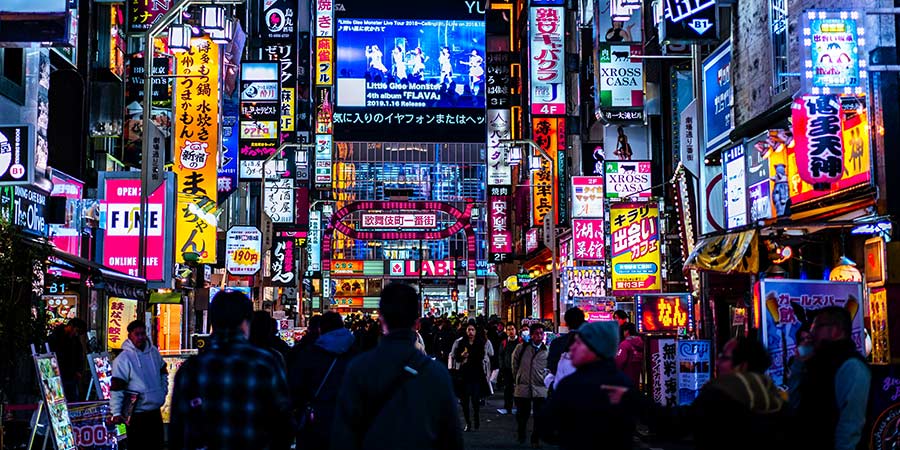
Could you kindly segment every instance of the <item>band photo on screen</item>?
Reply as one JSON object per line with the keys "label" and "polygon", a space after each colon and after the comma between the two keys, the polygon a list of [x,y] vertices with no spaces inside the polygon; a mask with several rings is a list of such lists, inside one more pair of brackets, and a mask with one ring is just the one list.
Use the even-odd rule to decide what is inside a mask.
{"label": "band photo on screen", "polygon": [[338,19],[337,36],[337,105],[346,108],[396,107],[407,108],[485,108],[484,84],[485,68],[484,23],[480,21],[451,20]]}

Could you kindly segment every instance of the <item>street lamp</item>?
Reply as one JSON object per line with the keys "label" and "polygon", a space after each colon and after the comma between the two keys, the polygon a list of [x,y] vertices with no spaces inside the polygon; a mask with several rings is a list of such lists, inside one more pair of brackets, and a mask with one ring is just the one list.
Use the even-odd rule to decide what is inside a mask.
{"label": "street lamp", "polygon": [[[552,284],[552,301],[554,312],[554,319],[557,329],[560,325],[560,312],[561,306],[559,303],[560,300],[557,292],[558,276],[559,268],[557,264],[557,236],[554,213],[554,208],[551,208],[549,225],[550,235],[549,240],[551,244]],[[537,151],[541,158],[546,159],[551,165],[551,170],[556,170],[553,158],[540,146],[533,139],[508,139],[500,140],[500,144],[514,148],[520,148],[523,146],[528,146]],[[551,175],[551,195],[553,200],[557,202],[562,201],[558,197],[558,188]]]}

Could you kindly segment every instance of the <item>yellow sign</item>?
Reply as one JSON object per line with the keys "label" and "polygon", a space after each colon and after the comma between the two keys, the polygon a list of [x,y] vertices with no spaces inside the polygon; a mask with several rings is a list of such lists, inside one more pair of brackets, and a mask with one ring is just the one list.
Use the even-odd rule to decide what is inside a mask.
{"label": "yellow sign", "polygon": [[890,364],[890,352],[887,304],[887,296],[886,289],[882,288],[870,290],[869,300],[870,304],[869,308],[870,312],[872,348],[872,363],[878,365],[886,365]]}
{"label": "yellow sign", "polygon": [[173,109],[175,153],[173,169],[177,176],[176,246],[175,251],[176,262],[185,263],[184,253],[197,253],[200,263],[216,263],[216,242],[217,166],[219,142],[220,66],[219,47],[207,38],[192,38],[190,50],[176,54],[176,84]]}
{"label": "yellow sign", "polygon": [[538,150],[533,150],[533,155],[540,158],[541,166],[539,170],[532,172],[532,214],[534,226],[542,226],[545,215],[553,211],[554,217],[554,223],[558,223],[558,200],[553,198],[553,185],[559,186],[557,169],[558,151],[565,148],[565,118],[542,117],[533,119],[533,131],[534,141],[548,154],[552,161],[540,156]]}
{"label": "yellow sign", "polygon": [[295,131],[294,119],[295,103],[295,88],[283,87],[281,91],[281,126],[280,128],[282,132],[288,132]]}
{"label": "yellow sign", "polygon": [[260,261],[260,254],[256,249],[248,247],[243,247],[232,253],[232,260],[239,266],[244,266],[249,267],[258,265]]}
{"label": "yellow sign", "polygon": [[323,86],[329,86],[333,84],[333,63],[334,59],[333,38],[316,38],[316,85]]}
{"label": "yellow sign", "polygon": [[107,340],[107,349],[119,349],[127,338],[128,334],[127,329],[128,324],[137,319],[137,300],[114,297],[109,297],[108,303]]}
{"label": "yellow sign", "polygon": [[626,295],[638,293],[657,292],[661,291],[661,268],[659,220],[658,204],[649,203],[616,203],[610,207],[610,223],[613,295]]}

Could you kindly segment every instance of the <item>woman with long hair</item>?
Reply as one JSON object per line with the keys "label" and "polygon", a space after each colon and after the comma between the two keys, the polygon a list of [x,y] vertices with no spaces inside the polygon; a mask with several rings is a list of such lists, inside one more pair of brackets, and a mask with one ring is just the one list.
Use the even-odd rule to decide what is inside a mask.
{"label": "woman with long hair", "polygon": [[[493,354],[493,350],[483,333],[478,330],[473,320],[465,328],[465,334],[454,342],[449,363],[449,367],[457,372],[457,395],[462,401],[463,412],[466,423],[465,431],[477,430],[480,426],[480,398],[489,393],[489,389],[485,367],[489,367],[489,357]],[[474,429],[470,415],[470,404],[474,414]]]}

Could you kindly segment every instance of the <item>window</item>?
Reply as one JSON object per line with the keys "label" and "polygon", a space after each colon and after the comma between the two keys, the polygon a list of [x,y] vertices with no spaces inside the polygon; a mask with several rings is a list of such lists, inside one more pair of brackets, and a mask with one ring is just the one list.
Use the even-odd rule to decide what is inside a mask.
{"label": "window", "polygon": [[24,104],[25,100],[25,56],[24,49],[18,48],[0,48],[0,94],[19,104]]}
{"label": "window", "polygon": [[788,30],[789,26],[788,9],[788,0],[769,0],[769,6],[770,28],[772,40],[773,72],[773,94],[779,94],[788,88]]}

